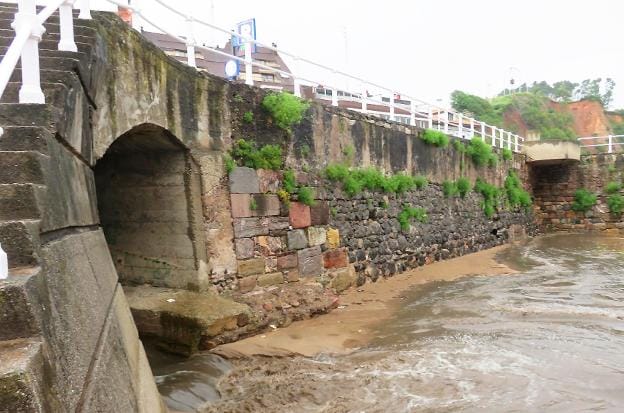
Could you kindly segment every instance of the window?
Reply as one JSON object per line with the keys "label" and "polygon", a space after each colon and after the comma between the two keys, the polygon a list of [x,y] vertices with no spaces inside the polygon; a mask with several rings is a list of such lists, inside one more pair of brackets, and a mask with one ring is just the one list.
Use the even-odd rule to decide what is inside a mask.
{"label": "window", "polygon": [[262,74],[262,81],[267,82],[275,82],[275,76],[272,74]]}

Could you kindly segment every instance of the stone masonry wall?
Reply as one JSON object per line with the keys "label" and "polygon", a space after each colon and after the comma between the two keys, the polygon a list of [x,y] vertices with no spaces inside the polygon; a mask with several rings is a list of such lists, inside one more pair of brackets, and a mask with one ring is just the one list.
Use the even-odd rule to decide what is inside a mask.
{"label": "stone masonry wall", "polygon": [[[233,141],[242,138],[256,142],[257,146],[276,144],[282,146],[286,161],[284,168],[295,171],[298,183],[314,188],[316,194],[315,205],[308,207],[292,200],[288,210],[275,194],[281,186],[281,171],[267,171],[236,167],[230,176],[231,209],[234,229],[234,243],[238,265],[238,273],[213,278],[220,291],[230,289],[245,293],[284,283],[316,281],[339,292],[353,285],[391,275],[422,265],[502,244],[520,233],[535,233],[531,211],[510,210],[501,205],[500,212],[488,219],[483,212],[481,195],[471,192],[465,199],[444,197],[441,187],[443,181],[467,177],[473,186],[477,177],[501,187],[509,170],[516,170],[528,189],[527,172],[522,154],[508,161],[500,160],[496,167],[477,167],[466,154],[456,150],[452,144],[445,148],[428,145],[419,137],[423,130],[313,103],[303,119],[290,134],[271,125],[272,119],[260,105],[266,92],[239,85],[232,85],[230,98]],[[379,193],[363,193],[351,198],[345,195],[338,184],[324,180],[322,171],[328,164],[342,162],[355,167],[375,167],[387,173],[403,173],[426,176],[430,183],[427,187],[398,196]],[[397,217],[405,203],[425,209],[429,218],[426,223],[413,222],[408,230],[402,231]],[[252,122],[244,121],[242,115],[253,112]]]}
{"label": "stone masonry wall", "polygon": [[[606,203],[607,197],[605,190],[606,185],[611,181],[622,182],[624,167],[624,155],[619,154],[582,155],[581,162],[555,165],[536,165],[531,167],[530,174],[535,200],[535,212],[538,225],[545,230],[604,230],[608,232],[624,233],[624,221],[621,215],[611,214]],[[589,212],[577,212],[572,209],[575,190],[584,188],[598,195],[598,202]]]}

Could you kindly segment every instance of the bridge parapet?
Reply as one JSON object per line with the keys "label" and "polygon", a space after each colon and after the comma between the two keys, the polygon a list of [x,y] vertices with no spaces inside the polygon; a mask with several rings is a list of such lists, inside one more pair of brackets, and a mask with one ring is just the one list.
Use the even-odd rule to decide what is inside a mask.
{"label": "bridge parapet", "polygon": [[541,141],[533,141],[525,142],[524,151],[527,157],[527,162],[535,164],[541,164],[556,163],[580,161],[581,151],[578,142],[561,140],[543,140]]}

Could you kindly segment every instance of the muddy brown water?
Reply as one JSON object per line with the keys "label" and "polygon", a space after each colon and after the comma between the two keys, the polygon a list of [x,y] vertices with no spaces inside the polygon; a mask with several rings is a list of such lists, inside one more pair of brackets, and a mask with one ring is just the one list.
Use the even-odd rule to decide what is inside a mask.
{"label": "muddy brown water", "polygon": [[150,350],[152,365],[161,392],[172,409],[183,411],[227,412],[537,412],[624,411],[624,239],[572,234],[556,234],[537,238],[526,244],[510,247],[498,259],[521,272],[507,276],[472,276],[449,282],[435,282],[409,290],[400,309],[376,329],[375,337],[366,348],[345,356],[320,355],[314,358],[252,358],[228,362],[214,355],[202,354],[188,360],[161,360]]}

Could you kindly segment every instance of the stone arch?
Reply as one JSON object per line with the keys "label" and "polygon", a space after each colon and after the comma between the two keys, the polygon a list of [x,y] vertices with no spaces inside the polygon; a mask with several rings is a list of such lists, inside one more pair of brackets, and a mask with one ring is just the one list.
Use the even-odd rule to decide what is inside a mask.
{"label": "stone arch", "polygon": [[209,281],[206,272],[206,251],[204,238],[202,234],[203,219],[201,203],[201,184],[197,166],[186,146],[168,130],[154,124],[144,123],[132,128],[113,141],[94,168],[99,216],[120,280],[125,285],[150,284],[156,286],[198,290],[205,288]]}

